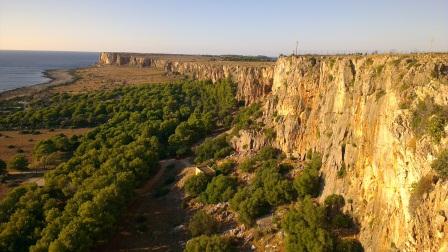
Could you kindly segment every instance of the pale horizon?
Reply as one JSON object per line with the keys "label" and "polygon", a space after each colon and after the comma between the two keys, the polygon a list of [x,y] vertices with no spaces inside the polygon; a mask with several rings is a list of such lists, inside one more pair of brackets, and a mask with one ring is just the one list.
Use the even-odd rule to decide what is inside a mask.
{"label": "pale horizon", "polygon": [[103,51],[147,53],[188,54],[229,54],[277,56],[281,54],[290,54],[295,48],[298,40],[300,54],[312,53],[323,54],[366,52],[448,52],[448,1],[433,0],[429,1],[377,1],[369,3],[361,3],[357,1],[342,1],[338,2],[320,1],[315,3],[288,1],[275,2],[263,1],[228,2],[192,1],[130,1],[125,4],[119,1],[10,1],[0,0],[0,50],[99,52]]}

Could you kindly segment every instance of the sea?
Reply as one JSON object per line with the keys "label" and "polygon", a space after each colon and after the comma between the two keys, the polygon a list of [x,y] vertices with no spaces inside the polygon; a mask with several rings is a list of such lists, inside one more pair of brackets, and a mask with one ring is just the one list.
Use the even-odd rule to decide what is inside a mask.
{"label": "sea", "polygon": [[50,79],[45,77],[43,73],[47,70],[58,69],[70,69],[89,66],[95,64],[98,59],[99,53],[95,52],[71,52],[49,51],[14,51],[0,50],[0,92],[1,92],[26,86],[48,82]]}

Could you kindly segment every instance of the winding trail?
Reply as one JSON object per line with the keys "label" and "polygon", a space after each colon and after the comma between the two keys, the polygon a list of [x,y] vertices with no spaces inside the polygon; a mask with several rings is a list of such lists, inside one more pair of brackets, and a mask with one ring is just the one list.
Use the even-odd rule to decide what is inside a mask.
{"label": "winding trail", "polygon": [[[182,207],[183,192],[174,183],[167,185],[166,179],[174,176],[178,176],[184,168],[191,165],[189,159],[167,159],[160,161],[160,168],[155,175],[151,178],[141,187],[136,190],[136,196],[129,205],[118,224],[118,229],[115,234],[109,241],[93,250],[101,252],[112,251],[182,251],[184,243],[188,237],[184,229],[175,228],[185,221],[186,216],[186,212]],[[164,187],[169,189],[166,195],[156,197],[155,193]],[[170,165],[174,165],[174,168],[169,168]]]}

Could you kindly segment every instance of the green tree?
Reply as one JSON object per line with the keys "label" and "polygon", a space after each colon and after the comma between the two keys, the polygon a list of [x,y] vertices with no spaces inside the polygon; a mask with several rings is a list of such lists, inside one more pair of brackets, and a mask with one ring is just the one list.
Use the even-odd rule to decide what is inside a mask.
{"label": "green tree", "polygon": [[311,252],[332,251],[335,243],[334,239],[330,232],[325,229],[325,223],[326,219],[325,208],[315,205],[310,198],[306,197],[303,201],[298,204],[295,208],[291,209],[282,221],[282,227],[285,231],[287,235],[286,238],[286,251],[307,251]]}
{"label": "green tree", "polygon": [[13,157],[13,158],[9,163],[8,165],[9,169],[21,170],[25,170],[28,169],[28,161],[24,154],[18,154]]}
{"label": "green tree", "polygon": [[191,218],[188,224],[188,229],[190,233],[193,237],[201,235],[210,235],[217,232],[218,228],[218,224],[215,219],[204,211],[200,210],[195,213]]}
{"label": "green tree", "polygon": [[199,196],[199,194],[203,192],[207,187],[207,186],[211,179],[212,178],[202,173],[199,174],[191,177],[185,182],[185,191],[190,195],[194,197]]}
{"label": "green tree", "polygon": [[7,166],[5,162],[1,159],[0,160],[0,175],[4,174],[7,172],[6,168],[7,170]]}
{"label": "green tree", "polygon": [[203,235],[189,240],[187,243],[184,251],[187,252],[230,252],[234,251],[234,247],[232,246],[230,241],[227,239],[216,235],[208,236]]}
{"label": "green tree", "polygon": [[236,191],[237,183],[236,178],[222,175],[218,175],[212,179],[212,181],[208,184],[206,189],[201,195],[201,199],[208,203],[212,204],[220,202],[225,202],[232,198],[232,197]]}

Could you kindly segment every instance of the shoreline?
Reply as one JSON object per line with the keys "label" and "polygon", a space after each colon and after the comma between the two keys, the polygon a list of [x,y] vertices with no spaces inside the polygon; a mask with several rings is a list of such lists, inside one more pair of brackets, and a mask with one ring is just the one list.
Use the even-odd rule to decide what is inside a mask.
{"label": "shoreline", "polygon": [[[49,69],[42,72],[43,77],[50,79],[49,81],[41,83],[34,84],[0,92],[0,100],[6,100],[22,96],[32,95],[45,90],[50,87],[67,84],[75,82],[79,78],[75,75],[75,71],[82,68],[72,68],[70,69]],[[87,66],[88,67],[95,66],[93,65]]]}

